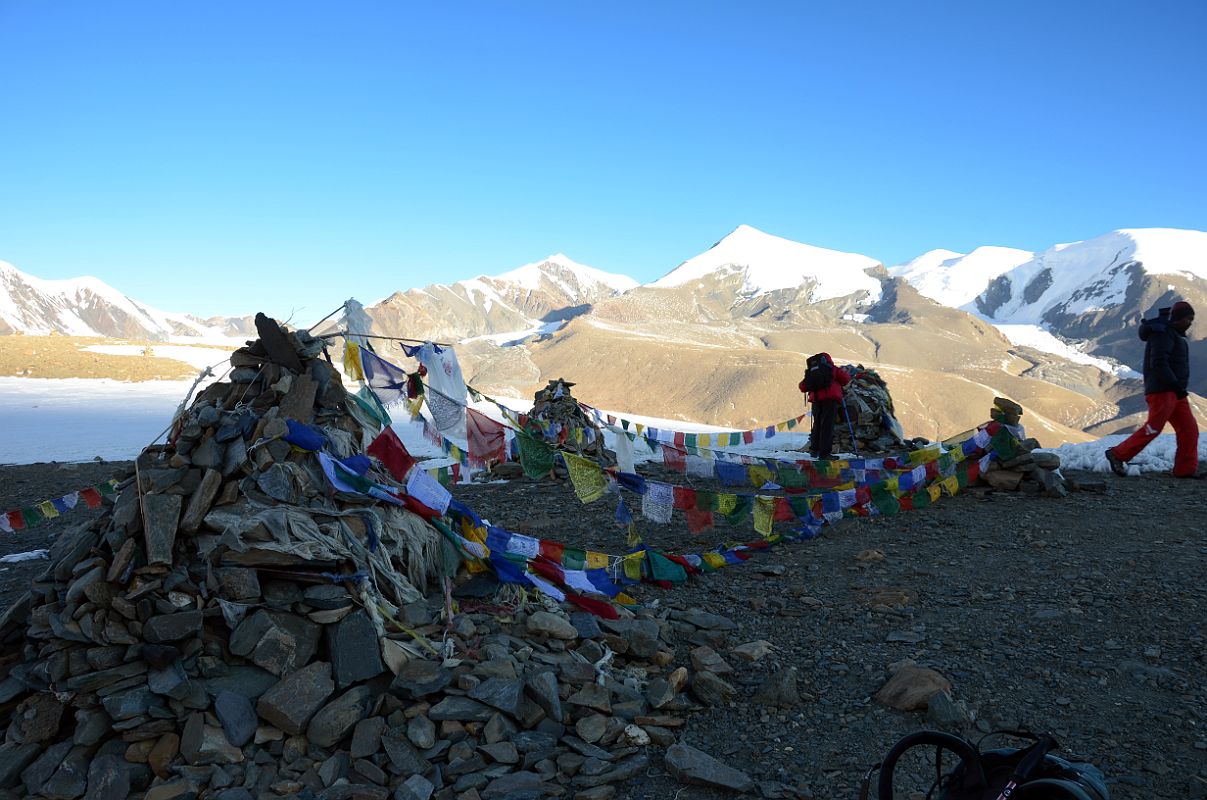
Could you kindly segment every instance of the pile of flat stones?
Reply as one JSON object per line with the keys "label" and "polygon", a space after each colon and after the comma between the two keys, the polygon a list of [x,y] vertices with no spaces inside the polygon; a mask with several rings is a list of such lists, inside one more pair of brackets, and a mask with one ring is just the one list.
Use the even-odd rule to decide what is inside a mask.
{"label": "pile of flat stones", "polygon": [[[1060,456],[1054,453],[1039,450],[1040,444],[1035,438],[1024,438],[1019,440],[1018,453],[1015,457],[1005,461],[992,461],[988,469],[981,473],[980,483],[1001,491],[1014,491],[1051,497],[1066,497],[1070,490],[1091,491],[1105,491],[1105,482],[1091,479],[1067,479],[1060,471],[1061,463]],[[991,420],[1013,427],[1020,425],[1024,410],[1019,404],[1006,398],[995,397],[991,413]]]}
{"label": "pile of flat stones", "polygon": [[844,408],[840,408],[835,421],[834,436],[835,450],[839,452],[868,453],[880,453],[898,451],[906,444],[899,431],[894,428],[890,421],[895,421],[893,402],[886,383],[876,372],[860,365],[843,367],[853,378],[843,389]]}
{"label": "pile of flat stones", "polygon": [[[52,543],[48,567],[23,597],[0,616],[0,799],[125,800],[323,798],[327,800],[516,800],[552,796],[604,800],[649,767],[649,746],[672,746],[665,763],[680,780],[748,790],[748,777],[675,740],[689,710],[733,699],[715,651],[736,626],[727,619],[689,611],[606,620],[541,604],[447,615],[444,595],[424,579],[393,590],[388,623],[362,582],[366,564],[322,550],[319,533],[369,539],[367,524],[355,511],[367,498],[329,492],[314,457],[284,440],[290,419],[360,444],[363,431],[348,407],[348,396],[318,341],[258,315],[259,339],[233,354],[230,378],[207,387],[177,421],[166,445],[146,449],[102,516]],[[673,666],[675,641],[694,645],[692,669]]]}
{"label": "pile of flat stones", "polygon": [[[569,390],[575,384],[560,378],[550,381],[546,387],[535,393],[533,406],[528,415],[542,429],[552,428],[558,432],[565,431],[571,432],[570,436],[549,443],[581,455],[602,459],[607,455],[601,430],[598,425],[580,406]],[[575,442],[572,433],[575,429],[594,431],[595,435],[592,441]]]}

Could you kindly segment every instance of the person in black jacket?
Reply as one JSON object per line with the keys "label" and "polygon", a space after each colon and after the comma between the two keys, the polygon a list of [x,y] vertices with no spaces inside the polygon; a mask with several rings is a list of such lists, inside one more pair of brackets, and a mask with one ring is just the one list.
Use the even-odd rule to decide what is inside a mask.
{"label": "person in black jacket", "polygon": [[1136,457],[1163,429],[1167,422],[1172,424],[1176,437],[1176,452],[1172,473],[1175,477],[1190,478],[1202,477],[1197,470],[1198,427],[1188,400],[1189,364],[1189,350],[1186,333],[1194,319],[1194,310],[1188,302],[1178,300],[1171,308],[1161,309],[1156,319],[1143,321],[1139,331],[1140,338],[1146,342],[1143,370],[1146,400],[1149,411],[1145,424],[1124,441],[1105,452],[1112,470],[1119,476],[1127,476],[1127,462]]}

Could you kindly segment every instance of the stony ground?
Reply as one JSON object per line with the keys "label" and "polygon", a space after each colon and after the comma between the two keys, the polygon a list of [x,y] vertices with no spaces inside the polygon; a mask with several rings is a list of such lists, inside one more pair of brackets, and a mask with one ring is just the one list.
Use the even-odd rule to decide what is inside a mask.
{"label": "stony ground", "polygon": [[[669,591],[640,587],[638,599],[663,611],[697,609],[727,616],[738,624],[715,649],[735,668],[726,678],[739,689],[735,703],[692,712],[680,738],[760,780],[765,792],[791,788],[788,797],[855,798],[861,776],[901,735],[938,724],[974,736],[1001,726],[1054,732],[1066,755],[1093,761],[1107,774],[1113,798],[1207,798],[1207,657],[1203,576],[1207,574],[1207,483],[1152,476],[1125,479],[1097,476],[1105,484],[1104,492],[1075,492],[1063,500],[975,490],[898,517],[846,521],[815,541],[785,546]],[[525,481],[458,487],[454,493],[496,524],[516,531],[615,553],[625,549],[610,504],[580,505],[566,485]],[[0,468],[0,511],[97,483],[122,464],[43,465]],[[956,707],[930,721],[925,712],[892,711],[871,698],[887,679],[889,665],[907,659],[934,669],[951,680]],[[647,776],[620,788],[618,798],[709,798],[721,795],[672,780],[655,754]],[[799,670],[802,703],[778,711],[750,702],[763,677],[787,666]],[[680,552],[716,545],[730,530],[691,536],[680,520],[666,527],[642,524],[649,544]],[[2,540],[0,555],[47,546],[47,538],[91,513],[81,509],[47,525]],[[7,603],[38,570],[36,562],[1,565],[0,588]],[[754,665],[733,656],[729,648],[756,640],[768,641],[774,652]],[[688,653],[697,642],[675,641],[677,663],[690,664]],[[753,537],[749,529],[737,529],[738,539]]]}

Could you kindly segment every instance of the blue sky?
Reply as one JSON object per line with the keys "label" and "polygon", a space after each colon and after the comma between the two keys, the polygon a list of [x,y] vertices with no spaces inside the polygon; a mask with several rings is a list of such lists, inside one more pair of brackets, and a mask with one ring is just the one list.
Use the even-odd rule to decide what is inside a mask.
{"label": "blue sky", "polygon": [[1207,228],[1207,47],[1207,2],[832,3],[349,2],[164,2],[0,0],[0,259],[45,279],[91,274],[156,307],[205,315],[266,312],[306,324],[353,295],[367,303],[400,289],[504,271],[559,251],[585,264],[650,282],[743,224],[810,244],[866,254],[892,265],[938,247],[964,251],[986,244],[1038,249],[1127,227]]}

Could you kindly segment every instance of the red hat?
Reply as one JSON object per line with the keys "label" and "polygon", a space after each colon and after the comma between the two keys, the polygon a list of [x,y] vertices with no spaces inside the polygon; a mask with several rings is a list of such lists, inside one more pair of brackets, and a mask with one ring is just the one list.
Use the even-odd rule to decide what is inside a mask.
{"label": "red hat", "polygon": [[1187,301],[1178,301],[1172,305],[1170,315],[1170,320],[1175,322],[1196,315],[1193,308]]}

